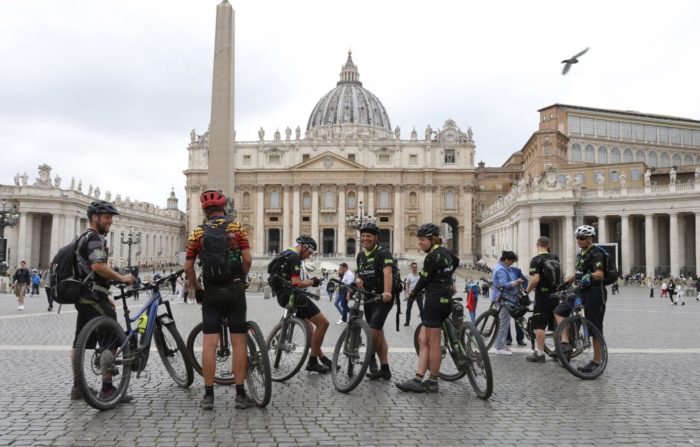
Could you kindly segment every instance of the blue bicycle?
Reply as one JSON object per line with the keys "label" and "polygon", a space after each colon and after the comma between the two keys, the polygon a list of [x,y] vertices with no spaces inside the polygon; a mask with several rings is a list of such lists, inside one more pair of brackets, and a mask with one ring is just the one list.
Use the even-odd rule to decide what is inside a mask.
{"label": "blue bicycle", "polygon": [[[181,275],[182,270],[150,283],[144,283],[142,287],[126,291],[125,284],[117,284],[121,294],[115,299],[122,299],[126,326],[126,332],[116,319],[104,316],[93,319],[88,322],[77,337],[73,362],[74,376],[78,387],[87,403],[96,409],[104,410],[116,407],[126,393],[131,376],[132,371],[136,371],[138,377],[145,368],[150,354],[151,340],[155,338],[155,345],[167,371],[177,385],[186,388],[192,384],[194,377],[193,368],[184,342],[175,325],[169,301],[163,300],[159,289],[161,284]],[[151,296],[147,303],[131,318],[126,299],[141,292],[150,292]],[[97,391],[102,388],[102,384],[111,382],[114,388],[109,392]],[[160,305],[165,306],[165,311],[159,314]],[[136,329],[131,328],[133,323],[137,325]]]}

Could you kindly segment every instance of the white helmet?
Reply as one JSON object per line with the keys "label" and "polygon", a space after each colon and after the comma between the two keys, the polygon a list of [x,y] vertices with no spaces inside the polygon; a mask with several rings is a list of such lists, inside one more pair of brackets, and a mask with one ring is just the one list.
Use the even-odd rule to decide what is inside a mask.
{"label": "white helmet", "polygon": [[577,228],[575,234],[576,237],[593,237],[596,235],[595,228],[591,226],[587,225],[582,225]]}

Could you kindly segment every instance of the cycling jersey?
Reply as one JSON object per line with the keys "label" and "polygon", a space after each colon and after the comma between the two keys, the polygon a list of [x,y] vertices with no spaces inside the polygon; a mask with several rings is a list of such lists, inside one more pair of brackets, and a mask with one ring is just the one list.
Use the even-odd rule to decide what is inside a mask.
{"label": "cycling jersey", "polygon": [[437,328],[441,326],[443,321],[451,315],[451,301],[453,285],[452,279],[454,272],[459,265],[459,259],[446,248],[435,244],[424,260],[423,269],[420,273],[420,278],[411,294],[416,295],[425,290],[425,300],[421,317],[424,327]]}
{"label": "cycling jersey", "polygon": [[[279,255],[285,257],[285,261],[282,265],[282,270],[276,273],[286,280],[291,282],[293,277],[298,277],[302,280],[306,278],[301,278],[302,272],[302,262],[301,258],[295,249],[290,247]],[[320,310],[314,302],[306,296],[297,294],[295,297],[295,306],[297,316],[303,319],[309,319],[320,313]],[[278,304],[282,307],[287,307],[291,296],[289,292],[284,289],[276,291]]]}
{"label": "cycling jersey", "polygon": [[[593,273],[598,270],[605,271],[605,262],[604,255],[601,250],[597,249],[593,244],[589,248],[578,253],[576,259],[576,279],[581,279],[584,275]],[[603,283],[597,280],[591,279],[591,289],[595,286],[600,287]]]}
{"label": "cycling jersey", "polygon": [[364,288],[371,292],[380,294],[384,292],[384,278],[383,269],[388,266],[393,268],[394,264],[393,258],[388,249],[376,245],[370,250],[361,250],[357,257],[357,270],[358,276],[362,279]]}

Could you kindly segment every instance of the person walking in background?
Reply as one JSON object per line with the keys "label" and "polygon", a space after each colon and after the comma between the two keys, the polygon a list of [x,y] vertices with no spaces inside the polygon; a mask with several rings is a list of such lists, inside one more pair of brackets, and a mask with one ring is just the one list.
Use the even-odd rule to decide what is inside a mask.
{"label": "person walking in background", "polygon": [[34,294],[39,295],[39,286],[41,282],[42,277],[41,276],[35,268],[33,271],[32,269],[31,282],[31,286],[32,284],[30,296],[33,296]]}
{"label": "person walking in background", "polygon": [[668,296],[668,286],[666,282],[662,282],[661,287],[660,297],[662,298]]}
{"label": "person walking in background", "polygon": [[[347,303],[347,289],[341,287],[336,290],[338,290],[334,304],[341,315],[340,320],[335,324],[346,324],[349,310]],[[343,284],[350,286],[354,284],[355,280],[355,275],[349,269],[347,263],[343,262],[340,266],[338,273],[340,279]]]}
{"label": "person walking in background", "polygon": [[404,293],[407,298],[406,313],[406,318],[404,326],[409,326],[410,322],[411,312],[414,302],[416,302],[419,311],[419,315],[422,319],[423,305],[423,294],[416,296],[415,300],[412,300],[408,298],[413,291],[420,278],[418,271],[418,267],[416,262],[412,262],[410,265],[411,271],[404,282]]}
{"label": "person walking in background", "polygon": [[[170,281],[171,289],[171,293],[172,295],[176,295],[177,277],[171,277],[169,281]],[[170,275],[172,275],[173,271],[171,269],[170,271]]]}
{"label": "person walking in background", "polygon": [[24,310],[24,300],[28,284],[30,284],[31,280],[29,271],[26,267],[26,261],[22,260],[20,263],[20,267],[13,273],[12,279],[14,286],[14,292],[17,298],[18,308],[19,312]]}
{"label": "person walking in background", "polygon": [[[654,298],[654,283],[653,279],[649,278],[648,285],[648,286],[650,293],[649,298]],[[700,292],[699,295],[700,297]]]}
{"label": "person walking in background", "polygon": [[475,313],[478,302],[479,294],[479,285],[475,281],[469,280],[466,285],[467,299],[466,307],[469,312],[470,318],[473,323],[476,318]]}

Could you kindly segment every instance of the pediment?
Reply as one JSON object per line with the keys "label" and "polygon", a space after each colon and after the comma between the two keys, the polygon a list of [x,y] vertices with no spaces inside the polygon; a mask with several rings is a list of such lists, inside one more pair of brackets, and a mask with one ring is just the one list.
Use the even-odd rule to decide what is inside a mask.
{"label": "pediment", "polygon": [[298,164],[292,167],[291,170],[296,171],[336,171],[359,170],[366,170],[367,168],[360,164],[342,157],[329,151],[320,154],[315,157]]}

